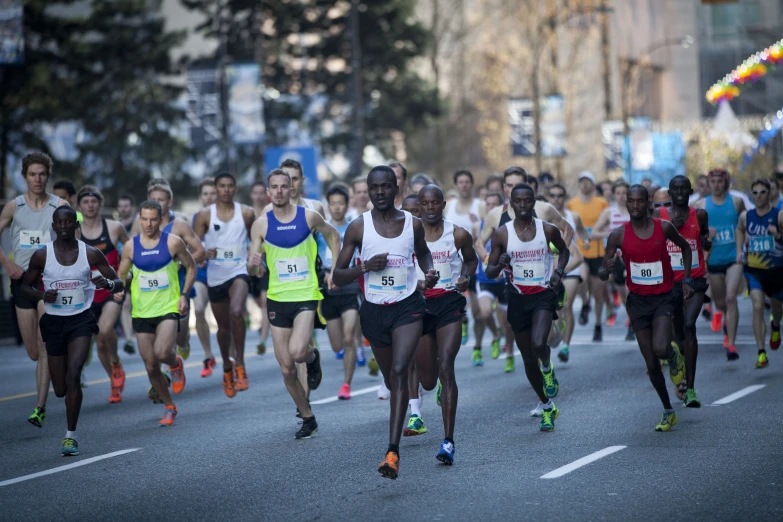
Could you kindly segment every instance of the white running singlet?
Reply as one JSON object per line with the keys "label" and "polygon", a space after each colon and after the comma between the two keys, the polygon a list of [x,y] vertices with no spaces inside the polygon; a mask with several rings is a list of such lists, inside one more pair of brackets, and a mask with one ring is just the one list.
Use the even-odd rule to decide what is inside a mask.
{"label": "white running singlet", "polygon": [[513,283],[512,288],[521,294],[535,294],[547,289],[553,270],[553,257],[544,232],[543,221],[534,218],[536,234],[532,241],[526,242],[520,240],[514,227],[514,220],[506,223],[508,238],[506,251],[511,258],[509,262],[511,269],[510,279]]}
{"label": "white running singlet", "polygon": [[[436,298],[450,292],[456,291],[456,280],[460,277],[463,261],[459,252],[455,245],[454,234],[454,223],[444,219],[443,224],[443,234],[436,242],[426,242],[431,253],[433,261],[433,266],[439,276],[439,280],[435,287],[425,290],[425,299]],[[422,272],[416,264],[419,279],[425,279]]]}
{"label": "white running singlet", "polygon": [[247,268],[248,234],[242,214],[242,206],[234,201],[234,215],[228,223],[221,222],[217,217],[216,204],[210,205],[210,221],[208,230],[204,237],[205,249],[217,248],[217,255],[215,259],[209,261],[207,265],[207,278],[209,287],[215,287],[240,275],[248,275]]}
{"label": "white running singlet", "polygon": [[378,272],[369,272],[362,274],[359,280],[361,289],[365,299],[373,304],[392,304],[403,300],[413,294],[417,287],[417,278],[414,263],[414,233],[411,213],[404,211],[405,219],[404,226],[401,234],[393,239],[380,236],[375,229],[371,211],[363,213],[364,228],[361,251],[358,258],[359,262],[368,260],[378,254],[388,253],[386,270]]}
{"label": "white running singlet", "polygon": [[83,241],[77,240],[79,253],[76,261],[73,265],[65,266],[59,263],[55,254],[52,242],[46,244],[46,261],[42,276],[44,291],[54,289],[58,291],[55,303],[45,303],[45,310],[46,314],[58,316],[73,316],[89,309],[92,304],[95,290],[95,286],[91,281],[91,269],[87,258],[86,245]]}
{"label": "white running singlet", "polygon": [[630,215],[621,213],[616,207],[611,209],[610,226],[610,230],[614,230],[627,223],[630,221]]}
{"label": "white running singlet", "polygon": [[461,214],[457,213],[457,200],[450,201],[446,206],[446,209],[444,215],[444,220],[450,221],[454,224],[463,228],[470,234],[472,235],[473,225],[470,215],[473,214],[476,218],[480,220],[479,211],[480,200],[478,198],[474,198],[469,211],[467,214]]}

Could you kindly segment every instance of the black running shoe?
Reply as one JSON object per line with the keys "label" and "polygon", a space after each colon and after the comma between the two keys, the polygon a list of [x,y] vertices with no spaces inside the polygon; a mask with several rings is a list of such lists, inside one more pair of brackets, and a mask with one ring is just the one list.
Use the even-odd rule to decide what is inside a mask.
{"label": "black running shoe", "polygon": [[596,325],[594,331],[593,342],[598,342],[602,341],[602,331],[601,326],[597,325]]}
{"label": "black running shoe", "polygon": [[306,364],[307,372],[307,382],[310,390],[316,390],[320,386],[322,378],[322,371],[320,363],[320,353],[318,349],[314,347],[315,358],[313,362]]}
{"label": "black running shoe", "polygon": [[627,341],[634,341],[636,338],[635,333],[631,327],[628,327],[628,330],[625,339]]}
{"label": "black running shoe", "polygon": [[581,309],[578,321],[580,325],[584,326],[588,323],[589,317],[590,308],[589,304],[587,305],[583,305]]}
{"label": "black running shoe", "polygon": [[303,421],[301,427],[296,433],[295,436],[296,439],[307,439],[311,437],[318,429],[318,425],[316,421],[314,416],[302,420]]}
{"label": "black running shoe", "polygon": [[[296,417],[301,419],[302,417],[301,413],[298,407],[296,409]],[[308,398],[308,407],[310,404],[310,402]]]}

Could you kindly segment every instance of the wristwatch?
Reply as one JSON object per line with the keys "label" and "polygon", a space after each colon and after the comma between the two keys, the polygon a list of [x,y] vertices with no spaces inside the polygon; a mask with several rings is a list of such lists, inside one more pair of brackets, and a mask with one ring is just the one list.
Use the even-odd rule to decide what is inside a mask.
{"label": "wristwatch", "polygon": [[692,287],[694,286],[694,280],[691,278],[685,278],[682,280],[683,284],[687,284]]}
{"label": "wristwatch", "polygon": [[563,278],[565,274],[565,272],[563,269],[559,268],[558,268],[554,270],[554,273],[558,274],[561,278]]}

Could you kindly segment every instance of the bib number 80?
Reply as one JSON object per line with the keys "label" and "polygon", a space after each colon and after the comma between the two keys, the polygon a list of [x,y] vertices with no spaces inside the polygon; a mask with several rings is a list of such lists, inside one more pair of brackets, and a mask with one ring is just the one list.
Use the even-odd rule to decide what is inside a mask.
{"label": "bib number 80", "polygon": [[644,277],[651,277],[652,275],[652,270],[650,269],[641,269],[641,276]]}

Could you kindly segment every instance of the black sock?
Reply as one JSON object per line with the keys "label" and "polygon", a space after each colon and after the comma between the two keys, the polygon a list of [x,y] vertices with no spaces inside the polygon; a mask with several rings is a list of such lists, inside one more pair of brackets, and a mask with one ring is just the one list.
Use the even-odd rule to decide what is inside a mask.
{"label": "black sock", "polygon": [[449,438],[445,438],[445,441],[451,443],[453,446],[454,444],[454,443],[453,439]]}
{"label": "black sock", "polygon": [[393,452],[399,456],[399,444],[389,444],[387,452]]}

